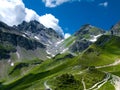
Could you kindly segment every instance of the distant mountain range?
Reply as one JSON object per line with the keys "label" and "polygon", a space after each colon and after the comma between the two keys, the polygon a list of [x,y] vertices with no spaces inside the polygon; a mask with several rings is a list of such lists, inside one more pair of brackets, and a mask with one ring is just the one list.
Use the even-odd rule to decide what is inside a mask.
{"label": "distant mountain range", "polygon": [[101,90],[118,90],[120,89],[115,89],[119,83],[120,85],[120,80],[119,76],[120,70],[119,71],[120,63],[120,22],[115,25],[108,31],[98,28],[89,24],[84,25],[76,32],[73,35],[66,39],[54,30],[51,28],[46,28],[45,26],[34,20],[29,22],[24,21],[20,24],[16,26],[15,25],[11,27],[4,23],[5,22],[0,22],[0,90],[22,90],[20,89],[29,90],[45,90],[43,89],[50,90],[96,90],[94,89]]}

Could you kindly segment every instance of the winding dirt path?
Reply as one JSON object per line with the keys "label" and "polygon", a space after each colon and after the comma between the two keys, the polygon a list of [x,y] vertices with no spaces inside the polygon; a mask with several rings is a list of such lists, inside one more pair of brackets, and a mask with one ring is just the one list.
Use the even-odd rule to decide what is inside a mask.
{"label": "winding dirt path", "polygon": [[105,78],[101,81],[95,84],[90,88],[86,89],[86,85],[85,84],[84,79],[83,77],[82,82],[84,89],[85,90],[97,90],[103,85],[110,79],[110,74],[108,73],[106,73],[106,78]]}
{"label": "winding dirt path", "polygon": [[44,82],[45,90],[52,90],[49,86],[48,84],[47,86],[47,81]]}
{"label": "winding dirt path", "polygon": [[95,67],[97,68],[101,68],[113,66],[118,65],[120,64],[120,60],[115,61],[114,63],[107,65]]}
{"label": "winding dirt path", "polygon": [[86,90],[86,86],[84,80],[84,78],[82,78],[82,82],[84,90]]}

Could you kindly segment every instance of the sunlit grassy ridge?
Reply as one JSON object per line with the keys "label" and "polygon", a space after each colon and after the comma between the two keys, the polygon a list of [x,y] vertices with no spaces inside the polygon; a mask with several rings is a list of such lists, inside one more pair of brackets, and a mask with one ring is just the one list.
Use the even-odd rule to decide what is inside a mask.
{"label": "sunlit grassy ridge", "polygon": [[120,48],[120,43],[117,42],[120,42],[120,37],[114,36],[105,35],[105,36],[100,37],[97,42],[96,42],[87,49],[82,56],[80,63],[82,63],[88,66],[91,65],[97,66],[102,65],[109,64],[115,61],[120,58],[120,50],[119,46]]}

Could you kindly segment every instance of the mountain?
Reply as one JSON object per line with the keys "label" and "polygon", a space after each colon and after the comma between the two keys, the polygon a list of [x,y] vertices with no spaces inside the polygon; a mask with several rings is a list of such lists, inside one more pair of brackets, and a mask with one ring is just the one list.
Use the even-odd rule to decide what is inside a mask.
{"label": "mountain", "polygon": [[116,35],[120,36],[120,22],[118,22],[118,23],[113,26],[112,25],[111,31],[113,31],[113,34]]}
{"label": "mountain", "polygon": [[79,52],[84,50],[90,46],[88,45],[90,45],[96,41],[98,40],[96,39],[105,33],[105,31],[99,28],[93,26],[89,24],[85,24],[87,25],[83,25],[80,29],[81,30],[79,30],[73,35],[77,37],[77,39],[76,40],[70,48],[71,51],[75,52]]}
{"label": "mountain", "polygon": [[[37,50],[39,48],[44,48],[43,52],[42,54],[44,53],[45,55],[39,55],[38,57],[41,59],[46,59],[47,53],[45,50],[47,50],[50,45],[51,47],[51,45],[56,43],[57,42],[58,42],[63,39],[63,37],[59,35],[56,31],[51,28],[47,28],[38,22],[34,20],[34,21],[27,22],[23,21],[22,23],[17,26],[15,26],[11,27],[2,22],[0,22],[1,39],[1,42],[3,42],[3,45],[7,45],[15,48],[16,49],[12,51],[14,51],[20,54],[20,53],[22,54],[27,51],[22,52],[23,50],[21,49],[32,50]],[[23,60],[26,55],[25,54],[23,55],[18,55],[21,56],[23,56],[23,58],[21,57],[21,60],[22,58]],[[5,58],[9,57],[11,56],[5,56]],[[29,55],[30,58],[27,59],[30,59],[34,56],[30,57]],[[30,50],[31,54],[33,53]],[[2,55],[0,58],[2,59]],[[5,46],[6,49],[7,46]],[[41,50],[40,54],[42,52]],[[2,48],[2,43],[1,46]],[[35,57],[37,58],[36,55]],[[38,53],[37,51],[36,53]],[[7,43],[9,44],[6,44]]]}
{"label": "mountain", "polygon": [[58,51],[62,53],[68,51],[72,53],[79,53],[83,51],[87,48],[93,43],[98,40],[96,39],[106,33],[105,31],[99,28],[93,26],[89,24],[85,24],[87,25],[83,25],[80,29],[81,30],[79,30],[70,37],[63,41],[59,42],[59,44],[57,44],[57,47],[60,47],[56,49],[58,50]]}
{"label": "mountain", "polygon": [[24,21],[16,27],[14,28],[16,28],[20,31],[24,33],[32,38],[34,38],[44,44],[48,44],[48,45],[56,42],[64,38],[62,37],[64,36],[59,35],[56,31],[51,28],[47,28],[41,24],[37,21],[33,20],[35,21],[26,22]]}
{"label": "mountain", "polygon": [[[1,50],[5,51],[4,52],[3,54],[7,54],[8,53],[10,54],[11,52],[16,53],[17,57],[18,58],[22,60],[26,58],[26,59],[29,58],[27,59],[32,59],[33,57],[34,56],[27,56],[27,52],[29,55],[31,51],[31,54],[33,51],[35,55],[35,52],[38,53],[37,49],[42,49],[40,50],[44,49],[43,52],[47,52],[44,50],[46,49],[46,45],[45,45],[40,42],[39,42],[33,38],[30,37],[32,36],[29,36],[20,31],[17,31],[18,28],[10,27],[5,24],[1,22],[0,25],[0,33],[1,31],[0,36],[1,46]],[[37,58],[37,57],[42,59],[45,57],[36,54],[34,57],[36,58]],[[2,58],[2,57],[1,55],[1,59],[5,59],[8,58],[9,60],[10,56],[11,55],[6,55],[6,56]],[[14,59],[16,59],[15,56]],[[12,55],[11,56],[12,58]]]}
{"label": "mountain", "polygon": [[15,65],[16,64],[22,62],[20,63],[28,62],[32,62],[36,61],[36,63],[38,63],[51,57],[53,57],[47,52],[48,46],[49,46],[63,39],[63,37],[61,36],[51,28],[47,28],[38,22],[37,21],[33,21],[27,22],[23,21],[20,25],[11,27],[6,24],[2,22],[0,22],[0,62],[1,66],[0,71],[1,72],[0,76],[3,77],[7,75],[7,71],[9,68],[10,67]]}
{"label": "mountain", "polygon": [[21,31],[21,32],[26,34],[28,36],[33,39],[35,39],[39,42],[45,45],[46,45],[46,49],[48,49],[46,51],[48,55],[47,57],[50,58],[56,55],[57,54],[59,53],[54,52],[56,53],[52,53],[56,50],[52,49],[54,48],[54,43],[55,45],[58,41],[59,42],[65,38],[59,34],[54,30],[51,28],[47,28],[38,22],[39,21],[34,20],[34,21],[27,22],[23,21],[22,23],[17,26],[15,26],[13,27],[19,30],[17,31]]}
{"label": "mountain", "polygon": [[[14,71],[9,77],[11,77],[15,79],[11,79],[8,79],[8,82],[2,80],[1,89],[5,90],[9,89],[12,90],[20,90],[22,89],[27,90],[31,89],[30,90],[34,89],[41,90],[53,88],[51,89],[56,90],[81,90],[88,89],[95,90],[93,89],[104,90],[117,90],[115,89],[119,90],[119,87],[116,86],[120,83],[119,81],[120,71],[119,69],[120,65],[119,61],[120,57],[120,50],[119,46],[120,37],[116,36],[104,35],[98,39],[98,41],[93,44],[82,53],[77,56],[73,56],[73,55],[69,53],[59,54],[57,55],[53,58],[49,60],[47,60],[40,64],[35,67],[25,74],[20,77],[21,78],[17,79],[16,80],[14,76],[18,71],[15,67],[10,69]],[[26,68],[24,67],[20,68],[22,69]]]}
{"label": "mountain", "polygon": [[[0,90],[34,90],[32,89],[39,90],[119,90],[120,78],[120,69],[119,71],[120,63],[120,35],[110,34],[106,33],[106,31],[88,24],[84,25],[74,34],[70,38],[65,39],[53,30],[45,27],[41,24],[36,21],[24,22],[17,26],[10,27],[5,24],[1,22],[0,27],[0,39],[1,43],[0,47],[0,55],[3,56],[0,61]],[[46,42],[41,39],[45,38]],[[39,39],[35,38],[36,35]],[[53,32],[49,32],[50,29]]]}

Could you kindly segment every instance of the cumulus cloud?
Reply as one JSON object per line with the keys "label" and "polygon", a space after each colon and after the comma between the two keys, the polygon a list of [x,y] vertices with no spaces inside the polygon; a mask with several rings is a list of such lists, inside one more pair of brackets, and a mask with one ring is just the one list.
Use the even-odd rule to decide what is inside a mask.
{"label": "cumulus cloud", "polygon": [[45,26],[49,28],[53,28],[55,30],[59,33],[63,35],[64,35],[62,28],[59,26],[59,20],[52,15],[53,14],[48,14],[41,16],[36,13],[36,12],[31,9],[26,8],[23,2],[21,1],[23,0],[0,0],[0,5],[1,3],[0,8],[0,21],[2,21],[11,26],[13,25],[17,25],[19,24],[24,20],[28,22],[32,20],[36,20],[43,24]]}
{"label": "cumulus cloud", "polygon": [[28,21],[35,20],[39,21],[40,16],[39,15],[38,16],[36,12],[31,9],[25,8],[25,11],[26,15],[24,19],[26,20],[24,21],[30,22]]}
{"label": "cumulus cloud", "polygon": [[83,1],[91,2],[95,0],[42,0],[42,2],[44,2],[46,7],[48,7],[52,8],[60,5],[67,2],[71,2],[78,1],[78,2]]}
{"label": "cumulus cloud", "polygon": [[18,24],[23,21],[25,16],[26,16],[25,9],[24,5],[21,0],[0,0],[0,5],[1,3],[0,8],[0,20],[8,24],[9,25],[13,25]]}
{"label": "cumulus cloud", "polygon": [[64,38],[66,39],[70,37],[72,35],[69,33],[65,33]]}
{"label": "cumulus cloud", "polygon": [[44,15],[40,17],[39,16],[39,21],[48,28],[52,28],[56,30],[57,32],[62,34],[63,36],[64,34],[62,28],[57,24],[59,24],[59,20],[56,18],[51,14],[48,14]]}
{"label": "cumulus cloud", "polygon": [[71,0],[42,0],[45,4],[46,7],[55,7],[66,2],[69,2]]}
{"label": "cumulus cloud", "polygon": [[107,7],[108,6],[108,2],[102,2],[104,3],[100,3],[99,6]]}

